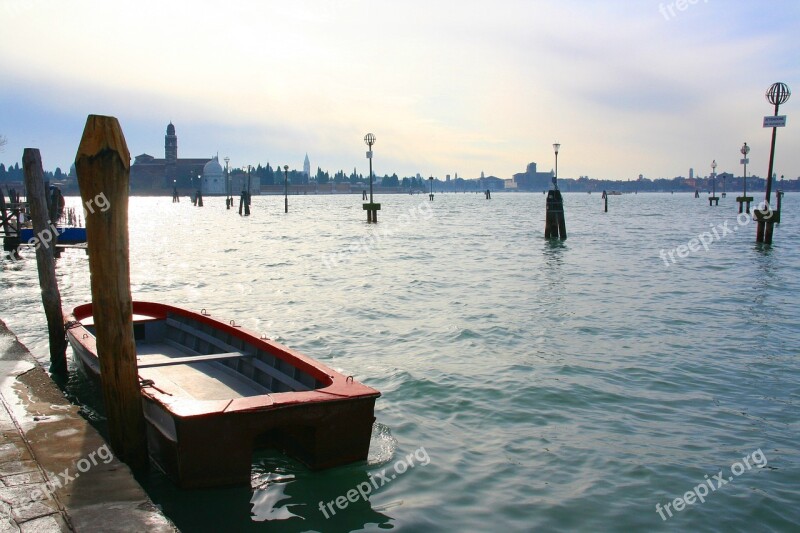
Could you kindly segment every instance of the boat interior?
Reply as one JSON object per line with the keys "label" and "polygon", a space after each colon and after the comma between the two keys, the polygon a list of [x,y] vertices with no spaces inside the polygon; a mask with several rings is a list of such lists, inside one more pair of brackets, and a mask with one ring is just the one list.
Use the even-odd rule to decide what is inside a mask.
{"label": "boat interior", "polygon": [[[186,316],[169,312],[165,319],[135,314],[133,318],[139,375],[142,380],[151,380],[153,386],[172,396],[198,400],[222,400],[273,393],[313,390],[328,386],[331,381],[323,381],[286,360],[231,334]],[[82,320],[83,325],[94,335],[93,321],[89,318]]]}

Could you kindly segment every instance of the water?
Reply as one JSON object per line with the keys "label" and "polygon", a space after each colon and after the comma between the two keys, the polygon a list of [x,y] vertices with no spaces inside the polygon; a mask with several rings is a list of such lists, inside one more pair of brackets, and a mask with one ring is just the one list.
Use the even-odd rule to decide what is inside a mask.
{"label": "water", "polygon": [[[798,197],[788,195],[772,248],[755,244],[755,224],[737,220],[733,193],[715,209],[690,194],[641,194],[609,197],[609,213],[603,213],[599,194],[565,194],[568,241],[552,243],[542,239],[545,197],[540,194],[495,194],[489,202],[479,194],[437,194],[433,203],[424,196],[380,196],[379,225],[367,226],[358,196],[292,196],[285,216],[282,197],[256,197],[249,219],[225,210],[223,198],[209,198],[203,208],[159,198],[130,199],[133,296],[211,312],[293,347],[381,391],[369,462],[315,473],[278,454],[263,451],[254,456],[252,488],[180,492],[156,473],[143,481],[150,495],[183,531],[487,531],[597,531],[601,530],[796,531],[800,520],[800,489],[798,331],[800,246]],[[3,264],[0,316],[41,359],[48,356],[34,261]],[[62,255],[57,271],[66,307],[90,299],[87,257],[73,250]],[[714,227],[720,238],[682,258],[673,250]],[[68,390],[84,399],[86,415],[102,426],[102,410],[93,405],[80,379],[72,377]],[[679,511],[673,501],[702,484],[713,487],[703,499]],[[732,479],[716,489],[718,472]],[[372,486],[369,503],[356,493]]]}

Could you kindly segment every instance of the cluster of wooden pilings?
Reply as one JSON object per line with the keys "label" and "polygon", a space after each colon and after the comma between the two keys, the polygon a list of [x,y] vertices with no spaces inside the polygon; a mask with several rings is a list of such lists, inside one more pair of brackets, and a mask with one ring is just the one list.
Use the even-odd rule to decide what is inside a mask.
{"label": "cluster of wooden pilings", "polygon": [[8,191],[10,201],[6,204],[4,192],[0,188],[0,222],[3,233],[3,248],[4,252],[14,259],[19,258],[18,251],[20,245],[19,230],[22,223],[20,219],[23,212],[19,194],[14,188]]}
{"label": "cluster of wooden pilings", "polygon": [[545,238],[552,239],[559,239],[564,240],[567,238],[563,200],[559,189],[554,188],[548,191],[546,201]]}

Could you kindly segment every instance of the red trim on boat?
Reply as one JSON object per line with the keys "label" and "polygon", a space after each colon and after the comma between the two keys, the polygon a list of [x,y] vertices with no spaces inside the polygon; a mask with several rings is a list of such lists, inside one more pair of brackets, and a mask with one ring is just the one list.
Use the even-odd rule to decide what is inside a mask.
{"label": "red trim on boat", "polygon": [[[143,389],[144,394],[165,405],[177,416],[183,417],[200,416],[224,412],[228,413],[254,410],[273,409],[306,403],[327,402],[380,396],[380,392],[358,382],[303,354],[274,341],[260,338],[256,333],[239,326],[234,326],[210,316],[169,305],[153,302],[133,301],[133,314],[137,316],[135,322],[151,320],[163,320],[171,313],[189,318],[231,335],[288,363],[311,375],[318,381],[329,384],[316,390],[283,392],[218,401],[189,400],[182,398],[175,398],[151,388]],[[82,324],[68,329],[67,333],[89,353],[97,355],[95,338]],[[68,319],[80,321],[92,316],[92,303],[76,306]]]}

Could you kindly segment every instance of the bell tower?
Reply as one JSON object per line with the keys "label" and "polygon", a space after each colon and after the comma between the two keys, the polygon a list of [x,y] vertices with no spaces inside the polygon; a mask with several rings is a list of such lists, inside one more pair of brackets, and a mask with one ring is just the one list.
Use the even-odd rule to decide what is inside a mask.
{"label": "bell tower", "polygon": [[177,162],[177,138],[174,125],[170,122],[166,130],[165,143],[165,161],[167,165],[175,165]]}
{"label": "bell tower", "polygon": [[164,177],[164,187],[169,187],[177,185],[177,138],[174,125],[170,122],[167,127],[165,139],[165,154]]}

